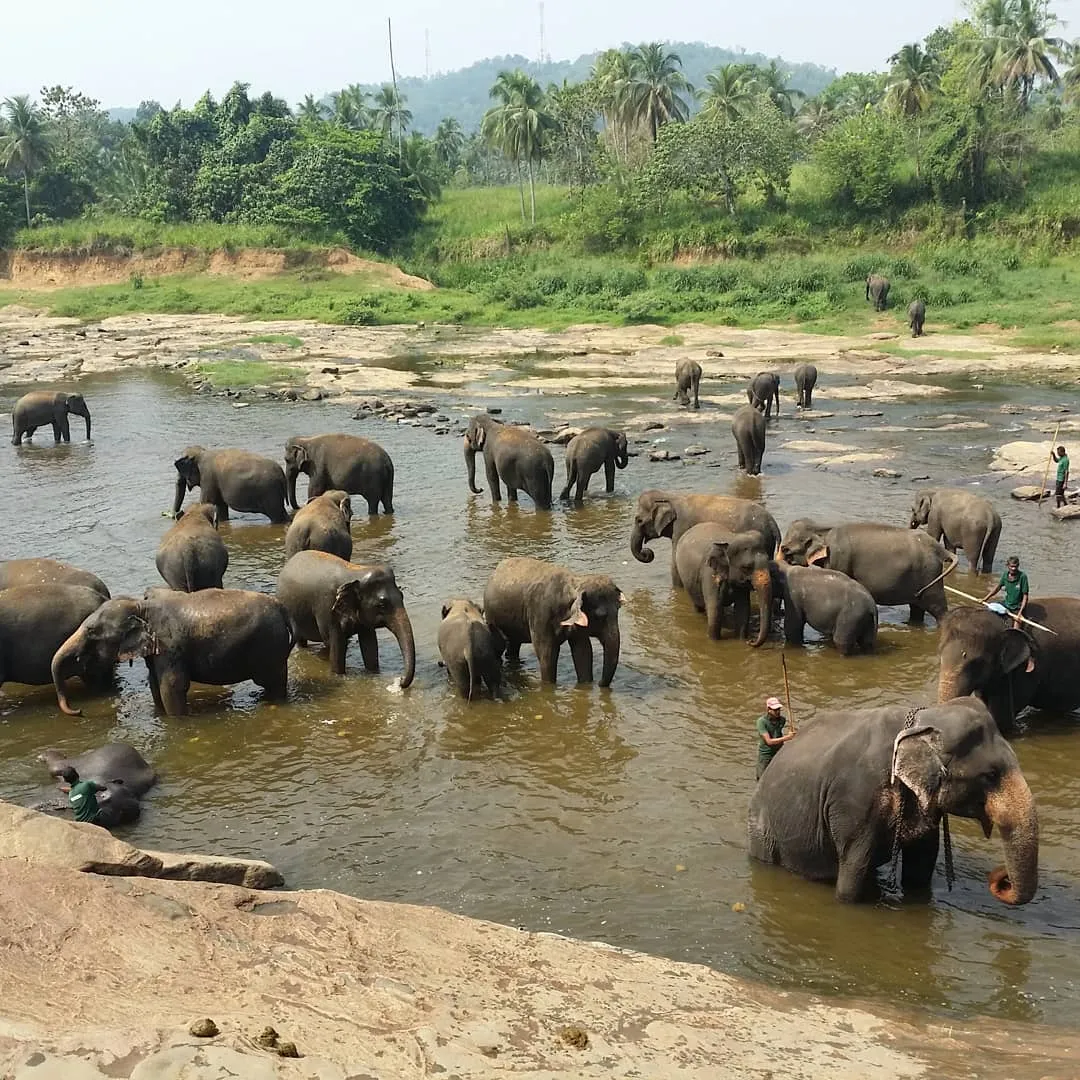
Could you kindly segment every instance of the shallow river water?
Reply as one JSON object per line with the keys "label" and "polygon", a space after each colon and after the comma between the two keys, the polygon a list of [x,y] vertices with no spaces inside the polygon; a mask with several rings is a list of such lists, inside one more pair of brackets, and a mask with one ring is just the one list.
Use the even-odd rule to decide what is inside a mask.
{"label": "shallow river water", "polygon": [[[459,437],[376,420],[354,421],[344,405],[264,402],[238,410],[225,398],[198,395],[165,375],[131,374],[83,382],[94,417],[94,440],[53,447],[50,431],[22,450],[0,445],[6,482],[0,487],[1,557],[56,556],[99,573],[117,596],[158,582],[153,559],[173,490],[175,452],[190,443],[244,447],[279,459],[288,436],[343,429],[374,438],[389,450],[398,469],[393,518],[355,519],[356,560],[390,559],[402,584],[417,640],[417,680],[405,694],[390,689],[401,663],[392,637],[381,631],[382,675],[364,675],[354,642],[346,678],[333,677],[317,650],[293,652],[288,705],[268,706],[253,686],[192,691],[192,715],[174,720],[155,715],[142,664],[122,668],[118,697],[80,698],[83,717],[60,715],[50,688],[0,690],[0,796],[30,803],[52,794],[36,754],[49,745],[77,752],[114,738],[133,742],[163,777],[129,835],[139,845],[260,856],[277,864],[293,887],[330,887],[363,897],[439,905],[472,916],[645,950],[788,986],[878,998],[959,1014],[979,1013],[1073,1025],[1080,980],[1080,728],[1069,718],[1041,718],[1014,744],[1040,808],[1041,886],[1033,904],[1010,910],[991,898],[984,882],[1001,852],[973,823],[952,819],[959,880],[950,893],[939,874],[931,903],[838,906],[830,890],[747,860],[744,815],[754,781],[755,719],[767,694],[782,693],[779,638],[756,652],[739,641],[709,642],[702,619],[669,583],[670,544],[659,540],[651,565],[635,563],[627,546],[636,494],[649,486],[762,498],[783,529],[796,516],[907,522],[914,475],[945,483],[978,479],[1006,520],[997,563],[1014,549],[1022,554],[1035,594],[1080,594],[1073,528],[1007,496],[1012,483],[988,473],[991,447],[1015,438],[1048,438],[1023,425],[1050,414],[1002,415],[1001,403],[1080,406],[1075,390],[954,383],[947,397],[885,405],[830,400],[826,377],[814,402],[835,417],[796,421],[786,369],[784,405],[760,479],[738,477],[729,429],[707,397],[741,389],[741,383],[706,383],[702,412],[693,424],[652,434],[674,451],[699,442],[713,453],[681,464],[634,458],[607,498],[600,473],[583,508],[497,507],[468,493]],[[478,597],[499,558],[524,553],[612,575],[625,594],[622,660],[612,690],[574,687],[568,649],[563,650],[558,689],[541,689],[530,649],[507,702],[461,702],[447,686],[435,645],[441,601],[452,594]],[[906,610],[883,610],[879,653],[845,660],[821,644],[787,652],[794,708],[801,721],[828,707],[926,702],[936,691],[935,630],[905,626]],[[509,382],[502,397],[472,399],[542,426],[561,414],[614,422],[670,405],[667,386],[594,396],[515,394]],[[226,585],[271,591],[282,562],[283,527],[240,515],[222,531],[232,553]],[[896,449],[900,481],[812,467],[779,444],[793,437]],[[991,426],[938,432],[945,413]],[[468,390],[443,410],[457,422],[467,416]],[[987,587],[963,570],[951,580],[971,592]],[[9,410],[19,391],[5,388],[0,410]],[[555,446],[557,488],[563,473],[561,448]]]}

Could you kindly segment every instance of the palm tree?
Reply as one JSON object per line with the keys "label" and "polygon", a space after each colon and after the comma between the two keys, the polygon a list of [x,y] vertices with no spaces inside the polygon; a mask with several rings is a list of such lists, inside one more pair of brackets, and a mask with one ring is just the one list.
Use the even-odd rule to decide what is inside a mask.
{"label": "palm tree", "polygon": [[810,143],[816,141],[836,121],[836,111],[826,102],[819,97],[815,97],[804,102],[795,116],[795,127]]}
{"label": "palm tree", "polygon": [[754,99],[754,85],[746,64],[730,63],[721,66],[706,75],[706,87],[698,94],[704,101],[703,112],[733,120],[744,114]]}
{"label": "palm tree", "polygon": [[385,139],[389,138],[396,126],[398,132],[399,146],[405,130],[412,121],[412,112],[405,107],[405,99],[392,85],[386,84],[373,97],[373,113],[376,126],[380,128]]}
{"label": "palm tree", "polygon": [[297,114],[301,120],[311,122],[321,122],[327,118],[327,109],[321,101],[314,98],[312,94],[307,94],[297,106]]}
{"label": "palm tree", "polygon": [[592,71],[591,78],[597,89],[598,103],[604,118],[605,126],[610,133],[617,159],[621,148],[624,159],[628,155],[630,120],[627,89],[630,83],[631,73],[630,57],[628,53],[617,49],[608,49],[597,58]]}
{"label": "palm tree", "polygon": [[462,150],[465,144],[465,136],[460,122],[455,117],[448,117],[439,122],[434,138],[434,146],[436,155],[448,169],[454,170],[460,161]]}
{"label": "palm tree", "polygon": [[938,73],[932,59],[918,43],[904,45],[898,52],[890,57],[892,68],[886,90],[886,102],[901,115],[909,118],[918,116],[926,110],[939,85]]}
{"label": "palm tree", "polygon": [[638,46],[630,52],[629,61],[630,71],[628,83],[625,90],[628,114],[648,130],[652,143],[656,142],[659,129],[663,124],[673,121],[685,121],[689,114],[688,102],[680,95],[693,93],[692,88],[681,71],[681,60],[677,53],[667,50],[662,43],[655,42]]}
{"label": "palm tree", "polygon": [[29,190],[29,176],[46,162],[50,153],[49,136],[39,109],[26,95],[5,99],[2,108],[3,118],[0,139],[0,164],[5,170],[20,172],[23,180],[27,227],[31,225]]}
{"label": "palm tree", "polygon": [[1080,99],[1080,42],[1072,42],[1063,51],[1063,63],[1068,65],[1061,75],[1061,80],[1064,86],[1064,99],[1066,103],[1074,103]]}
{"label": "palm tree", "polygon": [[435,144],[418,133],[413,133],[403,144],[400,168],[402,178],[413,185],[426,201],[431,202],[439,198],[441,191],[441,185],[438,178],[437,151]]}
{"label": "palm tree", "polygon": [[1058,20],[1048,9],[1047,0],[985,0],[975,13],[981,35],[969,46],[968,73],[976,87],[983,92],[992,88],[1015,90],[1021,109],[1027,111],[1036,82],[1042,79],[1055,85],[1060,81],[1054,61],[1067,56],[1068,46],[1062,39],[1051,35],[1051,30]]}
{"label": "palm tree", "polygon": [[767,68],[757,68],[751,69],[754,84],[779,110],[785,118],[792,119],[796,113],[795,102],[806,96],[800,91],[787,85],[787,73],[780,69],[774,59]]}

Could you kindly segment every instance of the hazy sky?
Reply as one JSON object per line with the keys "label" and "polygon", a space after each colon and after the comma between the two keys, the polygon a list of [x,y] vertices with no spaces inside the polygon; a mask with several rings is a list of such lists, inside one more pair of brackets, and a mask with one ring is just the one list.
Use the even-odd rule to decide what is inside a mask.
{"label": "hazy sky", "polygon": [[[42,85],[71,84],[111,107],[136,105],[141,99],[190,103],[209,87],[218,96],[235,80],[250,82],[255,90],[271,89],[292,103],[309,91],[318,95],[351,83],[387,80],[386,15],[394,19],[395,57],[399,73],[419,76],[425,72],[424,31],[430,30],[432,72],[456,69],[480,58],[518,53],[535,58],[539,51],[539,5],[533,0],[397,0],[382,4],[364,0],[189,0],[178,4],[137,0],[43,0],[6,4],[3,21],[6,44],[0,75],[0,98],[16,93],[37,93]],[[903,3],[873,3],[868,0],[684,0],[671,6],[650,0],[545,0],[546,47],[552,58],[563,59],[630,40],[697,40],[836,67],[841,71],[880,68],[901,43],[917,39],[961,13],[961,0],[907,0]],[[1054,0],[1053,9],[1066,21],[1065,35],[1080,36],[1080,0]]]}

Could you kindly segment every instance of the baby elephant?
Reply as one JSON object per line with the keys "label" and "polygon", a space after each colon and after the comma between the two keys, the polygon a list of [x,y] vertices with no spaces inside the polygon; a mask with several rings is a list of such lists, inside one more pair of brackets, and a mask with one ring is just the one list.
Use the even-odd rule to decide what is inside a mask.
{"label": "baby elephant", "polygon": [[672,399],[685,406],[690,404],[690,395],[692,392],[694,409],[699,409],[699,386],[702,376],[702,369],[700,364],[691,360],[683,360],[678,363],[676,370],[676,391]]}
{"label": "baby elephant", "polygon": [[332,490],[311,499],[296,512],[285,536],[285,550],[287,559],[302,550],[314,550],[327,552],[347,561],[351,560],[353,549],[351,530],[352,511],[350,497],[345,491]]}
{"label": "baby elephant", "polygon": [[591,476],[601,468],[605,470],[605,489],[610,495],[614,490],[616,468],[625,469],[628,464],[628,446],[625,434],[618,430],[594,427],[586,429],[569,441],[566,448],[566,485],[560,495],[561,500],[569,501],[571,488],[576,484],[575,501],[581,502]]}
{"label": "baby elephant", "polygon": [[873,302],[875,311],[884,311],[887,306],[887,300],[891,285],[888,279],[880,275],[871,273],[866,277],[866,300]]}
{"label": "baby elephant", "polygon": [[856,650],[871,652],[875,647],[878,622],[877,606],[873,597],[863,585],[841,572],[817,567],[794,566],[781,561],[773,564],[773,570],[779,580],[784,603],[785,637],[789,644],[803,644],[804,627],[808,623],[816,630],[829,637],[842,655],[849,655]]}
{"label": "baby elephant", "polygon": [[502,678],[502,658],[507,644],[501,633],[486,622],[483,611],[470,600],[458,598],[447,601],[442,608],[442,620],[438,632],[438,646],[442,660],[459,693],[471,701],[482,684],[486,684],[493,698],[498,696]]}
{"label": "baby elephant", "polygon": [[924,301],[920,299],[913,300],[908,308],[908,314],[909,324],[913,337],[917,337],[922,336],[925,319],[926,306]]}
{"label": "baby elephant", "polygon": [[818,376],[818,370],[814,364],[802,363],[795,368],[793,376],[796,389],[797,403],[799,409],[812,410],[812,395]]}
{"label": "baby elephant", "polygon": [[156,566],[161,576],[173,590],[190,593],[205,589],[223,589],[223,577],[229,562],[228,551],[217,530],[217,508],[211,504],[199,504],[185,512],[180,520],[167,531],[160,542],[156,558]]}

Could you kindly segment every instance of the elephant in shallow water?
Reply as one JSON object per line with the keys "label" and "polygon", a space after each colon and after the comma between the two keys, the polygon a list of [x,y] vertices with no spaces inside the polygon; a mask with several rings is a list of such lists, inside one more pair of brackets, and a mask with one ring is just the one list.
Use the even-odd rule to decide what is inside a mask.
{"label": "elephant in shallow water", "polygon": [[285,448],[285,469],[289,502],[293,509],[299,509],[296,493],[297,478],[301,472],[308,475],[308,500],[334,490],[358,495],[367,502],[369,515],[378,515],[380,502],[386,515],[393,513],[394,468],[390,455],[378,444],[365,438],[348,434],[325,434],[316,436],[289,438]]}
{"label": "elephant in shallow water", "polygon": [[673,396],[673,400],[684,406],[691,405],[691,396],[693,409],[699,409],[699,387],[703,372],[700,363],[687,359],[679,362],[676,368],[676,391]]}
{"label": "elephant in shallow water", "polygon": [[889,280],[881,275],[869,274],[866,279],[866,300],[874,303],[875,311],[884,311],[887,305],[887,299],[891,286]]}
{"label": "elephant in shallow water", "polygon": [[66,768],[73,767],[81,780],[93,781],[106,787],[105,793],[98,795],[99,809],[96,824],[108,829],[137,820],[141,812],[141,798],[157,781],[157,774],[149,763],[129,743],[110,743],[69,759],[62,751],[51,749],[44,751],[39,757],[53,777],[60,777]]}
{"label": "elephant in shallow water", "polygon": [[972,570],[991,573],[1002,527],[1002,519],[990,500],[969,490],[952,488],[927,489],[918,490],[911,512],[910,526],[913,530],[923,525],[932,538],[941,542],[949,552],[955,552],[959,547],[964,550]]}
{"label": "elephant in shallow water", "polygon": [[581,432],[567,443],[565,461],[567,478],[565,486],[560,495],[560,500],[569,501],[572,486],[577,485],[575,501],[582,501],[592,475],[603,468],[605,472],[605,491],[610,494],[614,491],[616,469],[626,469],[629,460],[627,439],[623,432],[612,429],[592,427]]}
{"label": "elephant in shallow water", "polygon": [[47,424],[52,426],[55,441],[71,442],[68,416],[72,414],[82,416],[85,420],[86,440],[91,440],[91,415],[82,394],[50,391],[33,391],[20,398],[12,413],[13,434],[12,445],[20,445],[23,436],[32,437],[36,429]]}
{"label": "elephant in shallow water", "polygon": [[755,476],[760,474],[763,456],[766,444],[766,432],[767,424],[765,416],[751,405],[743,405],[736,411],[732,420],[731,429],[736,442],[739,468],[744,470],[748,475]]}
{"label": "elephant in shallow water", "polygon": [[487,478],[493,502],[501,501],[500,481],[506,484],[509,501],[516,502],[519,488],[531,496],[537,509],[551,510],[554,461],[549,450],[532,432],[513,425],[507,425],[489,415],[477,415],[472,418],[464,438],[464,451],[467,468],[469,491],[476,495],[483,492],[475,485],[475,457],[478,452],[483,452]]}
{"label": "elephant in shallow water", "polygon": [[202,503],[184,513],[180,520],[168,530],[160,542],[156,558],[157,570],[171,588],[178,591],[194,592],[204,589],[223,588],[223,577],[229,562],[228,550],[217,530],[217,509],[213,504]]}
{"label": "elephant in shallow water", "polygon": [[814,364],[805,363],[797,366],[794,371],[793,377],[797,394],[797,408],[808,410],[812,409],[812,397],[818,376],[818,370]]}
{"label": "elephant in shallow water", "polygon": [[501,633],[487,622],[484,612],[470,600],[459,598],[446,601],[442,608],[442,617],[437,636],[437,643],[442,661],[459,693],[471,701],[482,686],[486,685],[492,696],[497,697],[501,686],[503,666],[502,659],[507,644]]}
{"label": "elephant in shallow water", "polygon": [[234,449],[208,450],[200,446],[189,446],[174,463],[177,473],[173,511],[174,518],[179,515],[186,493],[196,487],[201,489],[201,502],[216,505],[219,522],[228,520],[230,508],[240,512],[263,514],[276,524],[290,520],[285,506],[286,480],[281,466],[271,459],[245,451]]}
{"label": "elephant in shallow water", "polygon": [[352,511],[350,498],[344,490],[334,490],[315,496],[296,512],[285,536],[285,553],[287,559],[302,550],[315,550],[329,552],[347,561],[352,558],[353,544],[351,532]]}
{"label": "elephant in shallow water", "polygon": [[773,405],[775,405],[778,418],[780,414],[780,376],[777,372],[763,371],[754,376],[747,389],[747,396],[749,404],[754,408],[764,413],[767,418],[771,417]]}
{"label": "elephant in shallow water", "polygon": [[803,645],[805,624],[830,638],[840,653],[845,656],[856,650],[871,652],[875,647],[878,624],[877,606],[873,597],[863,585],[845,574],[817,566],[801,567],[779,561],[772,564],[772,573],[778,584],[784,607],[785,637],[788,644]]}
{"label": "elephant in shallow water", "polygon": [[873,897],[876,869],[888,864],[899,850],[904,891],[929,889],[937,859],[942,818],[949,813],[979,821],[987,838],[997,826],[1005,849],[1005,865],[989,874],[991,894],[1008,905],[1031,902],[1038,886],[1039,825],[1034,799],[1013,752],[982,702],[967,697],[911,711],[902,706],[820,714],[777,754],[763,774],[752,797],[748,814],[749,853],[756,859],[779,866],[814,881],[835,882],[836,899],[852,903]]}
{"label": "elephant in shallow water", "polygon": [[0,561],[0,590],[17,586],[31,586],[61,584],[81,586],[95,591],[105,600],[110,599],[110,592],[102,580],[92,573],[50,558],[31,558]]}

